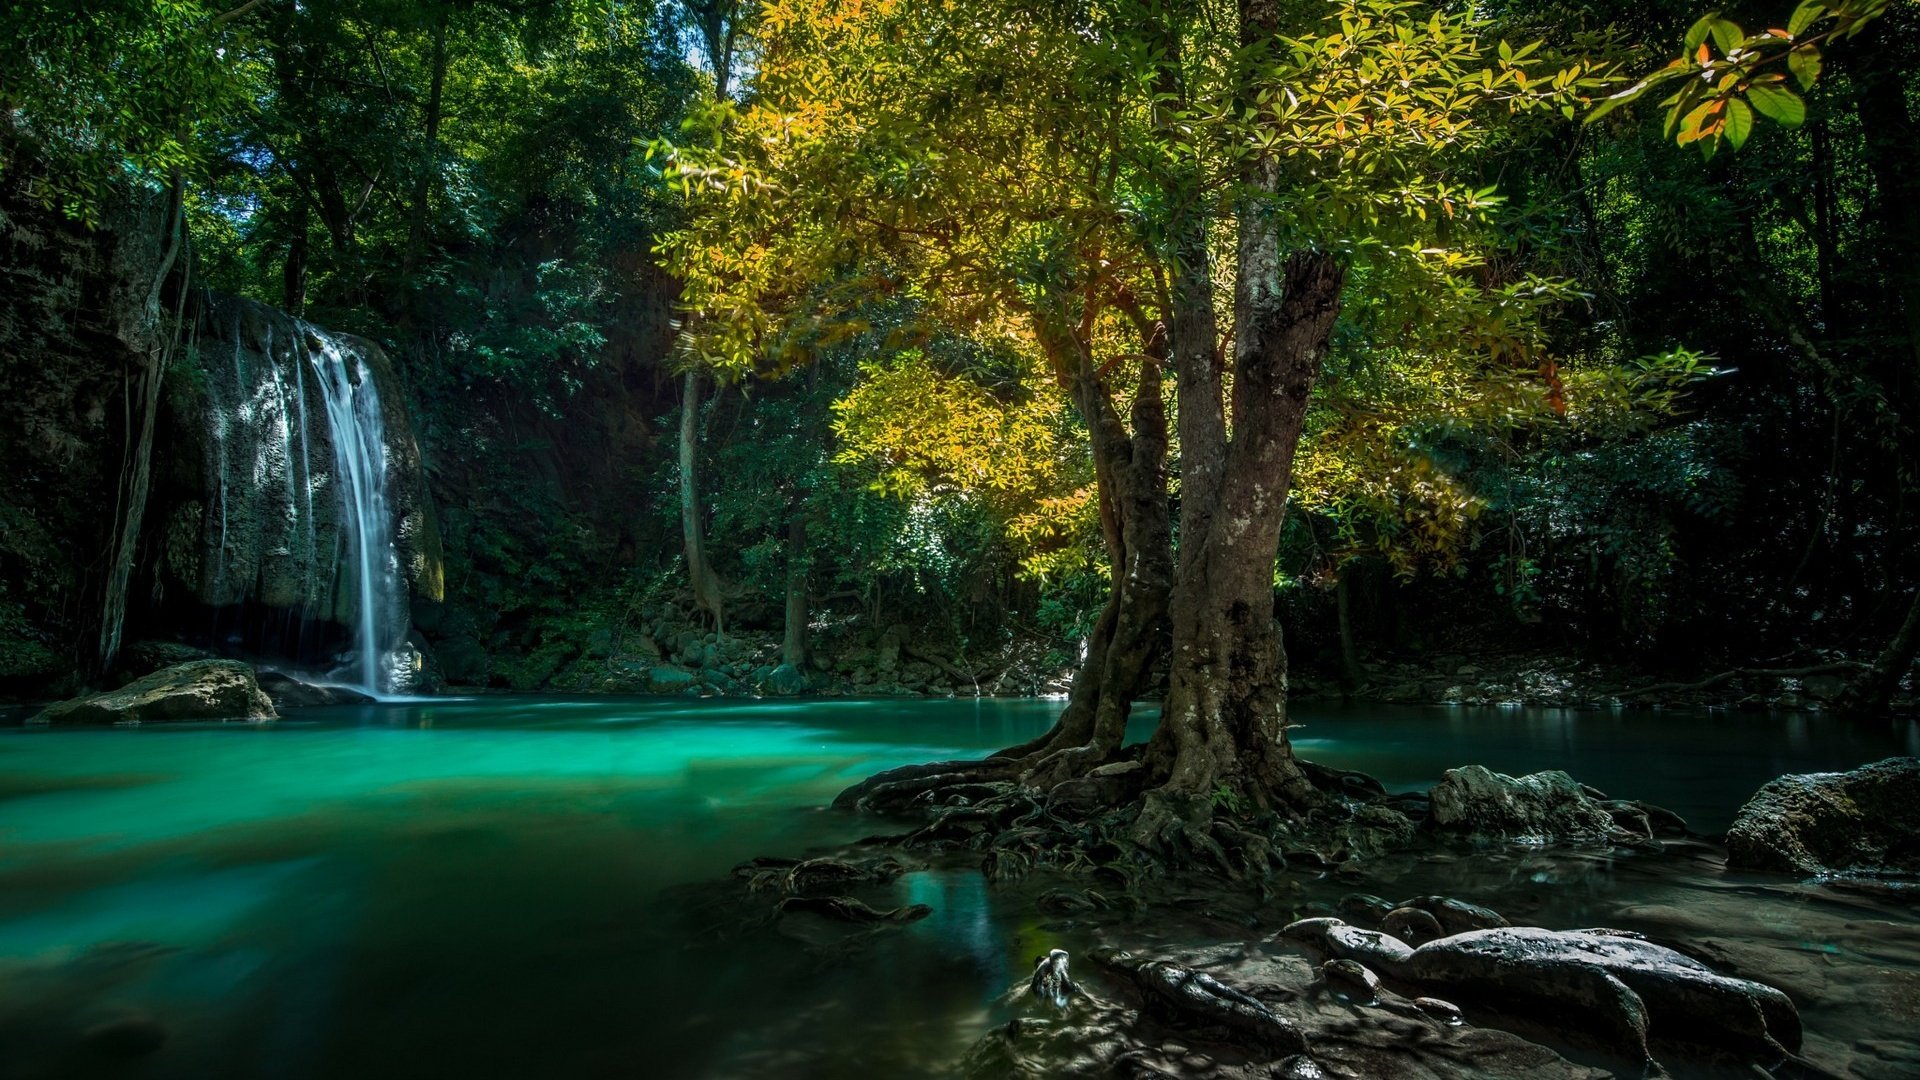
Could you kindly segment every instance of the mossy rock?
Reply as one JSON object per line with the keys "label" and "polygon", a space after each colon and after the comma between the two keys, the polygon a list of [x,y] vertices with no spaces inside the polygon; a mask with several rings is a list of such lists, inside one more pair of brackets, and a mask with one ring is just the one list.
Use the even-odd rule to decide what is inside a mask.
{"label": "mossy rock", "polygon": [[164,668],[116,690],[50,705],[29,722],[63,726],[92,726],[124,723],[223,720],[271,720],[277,717],[273,704],[259,686],[252,667],[230,660],[200,660]]}

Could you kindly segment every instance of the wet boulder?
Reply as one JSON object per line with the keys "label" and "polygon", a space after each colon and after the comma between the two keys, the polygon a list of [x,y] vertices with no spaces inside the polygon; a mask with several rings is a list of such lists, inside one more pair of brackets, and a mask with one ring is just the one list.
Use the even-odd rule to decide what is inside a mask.
{"label": "wet boulder", "polygon": [[115,690],[50,705],[28,722],[64,726],[109,725],[123,723],[204,721],[209,720],[275,720],[275,708],[259,685],[252,667],[233,660],[200,660],[164,668]]}
{"label": "wet boulder", "polygon": [[810,687],[810,682],[806,675],[800,668],[790,664],[783,663],[768,673],[760,683],[760,688],[763,693],[775,696],[793,696],[805,693]]}
{"label": "wet boulder", "polygon": [[1766,784],[1742,807],[1726,837],[1731,867],[1813,875],[1854,874],[1879,875],[1911,875],[1920,873],[1920,757],[1891,758],[1847,772],[1782,776]]}
{"label": "wet boulder", "polygon": [[353,705],[370,703],[375,700],[370,695],[349,687],[310,683],[282,673],[269,671],[258,674],[258,682],[262,690],[278,709],[319,706]]}
{"label": "wet boulder", "polygon": [[1476,930],[1504,927],[1510,925],[1506,918],[1491,909],[1446,896],[1428,895],[1403,901],[1400,907],[1428,913],[1434,918],[1442,932],[1434,937],[1446,936]]}
{"label": "wet boulder", "polygon": [[1381,921],[1380,930],[1409,944],[1417,946],[1446,935],[1440,923],[1432,913],[1414,907],[1401,907],[1393,910]]}
{"label": "wet boulder", "polygon": [[647,674],[647,689],[649,693],[665,695],[685,693],[696,685],[697,676],[691,672],[681,668],[663,665],[650,668]]}
{"label": "wet boulder", "polygon": [[1648,837],[1623,830],[1611,812],[1562,770],[1548,770],[1516,778],[1476,765],[1447,770],[1430,795],[1430,826],[1440,832],[1482,840],[1539,843],[1570,842],[1617,842]]}
{"label": "wet boulder", "polygon": [[1320,984],[1334,994],[1348,1001],[1359,1004],[1371,1004],[1378,1000],[1381,990],[1380,980],[1370,970],[1358,962],[1350,959],[1335,959],[1323,962],[1318,970]]}

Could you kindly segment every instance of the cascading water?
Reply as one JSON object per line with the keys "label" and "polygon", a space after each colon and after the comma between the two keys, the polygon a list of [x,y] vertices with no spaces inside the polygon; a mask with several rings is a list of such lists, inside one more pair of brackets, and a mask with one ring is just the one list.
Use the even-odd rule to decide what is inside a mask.
{"label": "cascading water", "polygon": [[357,687],[372,695],[405,692],[411,669],[396,658],[402,624],[398,561],[393,541],[392,517],[387,496],[387,449],[382,412],[375,381],[358,356],[341,348],[333,338],[310,327],[302,327],[319,347],[308,352],[325,404],[333,448],[334,476],[341,502],[341,530],[357,591],[353,630]]}
{"label": "cascading water", "polygon": [[[390,432],[369,345],[246,302],[228,301],[215,337],[231,337],[230,359],[205,373],[208,489],[198,595],[214,612],[214,638],[229,650],[282,657],[328,680],[380,697],[410,693],[415,685],[415,654],[405,639],[411,616],[399,522],[420,497],[401,487],[413,474],[404,454],[411,432]],[[404,456],[393,459],[396,433]],[[338,627],[349,633],[341,650]]]}

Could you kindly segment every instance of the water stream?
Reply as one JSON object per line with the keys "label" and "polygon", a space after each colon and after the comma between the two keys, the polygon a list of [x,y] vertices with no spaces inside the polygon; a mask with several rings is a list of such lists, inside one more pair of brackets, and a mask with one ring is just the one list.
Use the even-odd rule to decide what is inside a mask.
{"label": "water stream", "polygon": [[309,353],[326,406],[335,466],[333,474],[342,504],[341,519],[347,558],[353,559],[353,580],[357,589],[353,626],[355,686],[372,696],[405,691],[404,670],[394,663],[395,650],[405,617],[387,492],[387,452],[383,418],[375,380],[360,359],[330,336],[313,331],[320,348]]}
{"label": "water stream", "polygon": [[[897,883],[897,901],[931,904],[933,916],[857,948],[820,950],[769,930],[711,939],[710,885],[741,859],[851,841],[877,830],[876,822],[820,809],[842,785],[883,767],[992,749],[1038,734],[1058,706],[1035,701],[722,701],[489,697],[298,711],[276,725],[83,730],[0,728],[0,1078],[314,1078],[887,1078],[943,1075],[1002,1013],[997,999],[1047,947],[1086,948],[1085,932],[1036,913],[1029,894],[991,887],[970,867],[910,874]],[[1801,999],[1811,1055],[1841,1075],[1895,1077],[1920,1056],[1920,921],[1910,901],[1727,871],[1718,849],[1704,843],[1655,852],[1508,852],[1475,859],[1412,858],[1380,866],[1384,892],[1448,891],[1551,926],[1618,925],[1707,944]],[[1866,729],[1806,716],[1372,708],[1304,712],[1303,750],[1326,764],[1370,770],[1401,790],[1430,785],[1444,768],[1474,760],[1509,772],[1559,766],[1614,795],[1662,802],[1715,832],[1762,781],[1783,772],[1838,768],[1920,749],[1915,727]],[[79,1033],[130,1016],[165,1032],[159,1052],[127,1060],[89,1049]],[[1352,885],[1301,874],[1287,904],[1330,903]],[[1188,932],[1154,919],[1122,930],[1144,946]]]}

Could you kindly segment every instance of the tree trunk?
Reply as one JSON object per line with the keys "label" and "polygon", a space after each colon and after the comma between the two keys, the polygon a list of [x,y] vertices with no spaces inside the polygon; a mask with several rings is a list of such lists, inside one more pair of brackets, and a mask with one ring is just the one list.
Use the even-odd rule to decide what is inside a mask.
{"label": "tree trunk", "polygon": [[1893,694],[1920,654],[1920,590],[1916,590],[1902,624],[1893,637],[1868,668],[1860,673],[1847,688],[1838,704],[1842,711],[1859,714],[1884,713],[1889,707]]}
{"label": "tree trunk", "polygon": [[1920,251],[1920,178],[1914,167],[1916,149],[1920,151],[1920,132],[1909,109],[1907,84],[1888,27],[1879,30],[1881,40],[1871,62],[1861,65],[1858,111],[1869,166],[1874,177],[1875,205],[1882,225],[1881,264],[1903,314],[1909,345],[1916,360],[1920,360],[1920,266],[1915,263]]}
{"label": "tree trunk", "polygon": [[1075,399],[1087,423],[1096,460],[1096,475],[1103,488],[1113,577],[1109,600],[1090,643],[1089,653],[1075,677],[1068,707],[1050,735],[1022,749],[1032,762],[1023,779],[1041,789],[1113,759],[1122,748],[1133,701],[1144,691],[1154,663],[1166,648],[1166,610],[1172,575],[1171,522],[1166,473],[1167,429],[1162,392],[1161,368],[1168,348],[1164,328],[1154,328],[1131,409],[1132,435],[1123,425],[1104,381],[1090,373],[1075,382]]}
{"label": "tree trunk", "polygon": [[1352,561],[1342,561],[1336,569],[1336,581],[1335,586],[1338,632],[1345,688],[1350,694],[1364,688],[1368,681],[1368,674],[1360,658],[1354,632],[1351,608],[1351,587]]}
{"label": "tree trunk", "polygon": [[442,4],[433,28],[430,82],[423,127],[425,149],[421,161],[417,163],[410,217],[409,236],[402,269],[403,275],[411,275],[425,249],[429,213],[428,202],[434,177],[438,170],[439,132],[443,110],[443,95],[447,65],[448,9]]}
{"label": "tree trunk", "polygon": [[304,315],[307,286],[307,270],[309,250],[307,232],[310,212],[305,201],[296,201],[295,215],[286,258],[283,268],[283,308],[297,319]]}
{"label": "tree trunk", "polygon": [[788,557],[782,662],[802,671],[808,659],[807,632],[809,618],[807,532],[804,514],[796,508],[788,522]]}
{"label": "tree trunk", "polygon": [[[134,401],[139,403],[140,426],[137,438],[128,431],[127,459],[119,499],[120,504],[105,590],[96,663],[97,673],[107,672],[118,657],[134,560],[150,489],[153,444],[158,421],[158,408],[178,329],[179,310],[170,326],[162,317],[160,298],[186,240],[183,204],[183,183],[177,169],[170,188],[165,215],[168,245],[142,312],[159,341],[136,379],[128,387],[130,418]],[[185,284],[178,290],[179,304],[185,304]]]}
{"label": "tree trunk", "polygon": [[[679,434],[679,480],[684,552],[689,584],[696,606],[712,615],[716,634],[725,633],[722,591],[705,553],[704,522],[700,505],[697,461],[699,450],[699,406],[701,391],[701,372],[697,366],[688,369],[683,380],[682,410]],[[692,6],[703,36],[708,58],[714,69],[716,98],[727,99],[732,56],[737,30],[738,4],[730,0],[708,0]]]}
{"label": "tree trunk", "polygon": [[1173,654],[1168,699],[1148,757],[1166,797],[1209,797],[1220,785],[1259,804],[1304,803],[1313,796],[1286,737],[1286,662],[1273,607],[1273,573],[1293,463],[1310,396],[1338,310],[1345,269],[1335,255],[1303,251],[1280,260],[1277,230],[1258,207],[1248,207],[1241,218],[1231,442],[1226,449],[1218,505],[1200,551],[1183,560],[1171,603]]}
{"label": "tree trunk", "polygon": [[684,375],[682,408],[679,435],[680,496],[684,551],[690,585],[697,607],[711,614],[716,633],[723,633],[723,603],[719,584],[706,557],[704,546],[704,525],[698,492],[699,411],[702,380],[697,369],[691,369]]}

